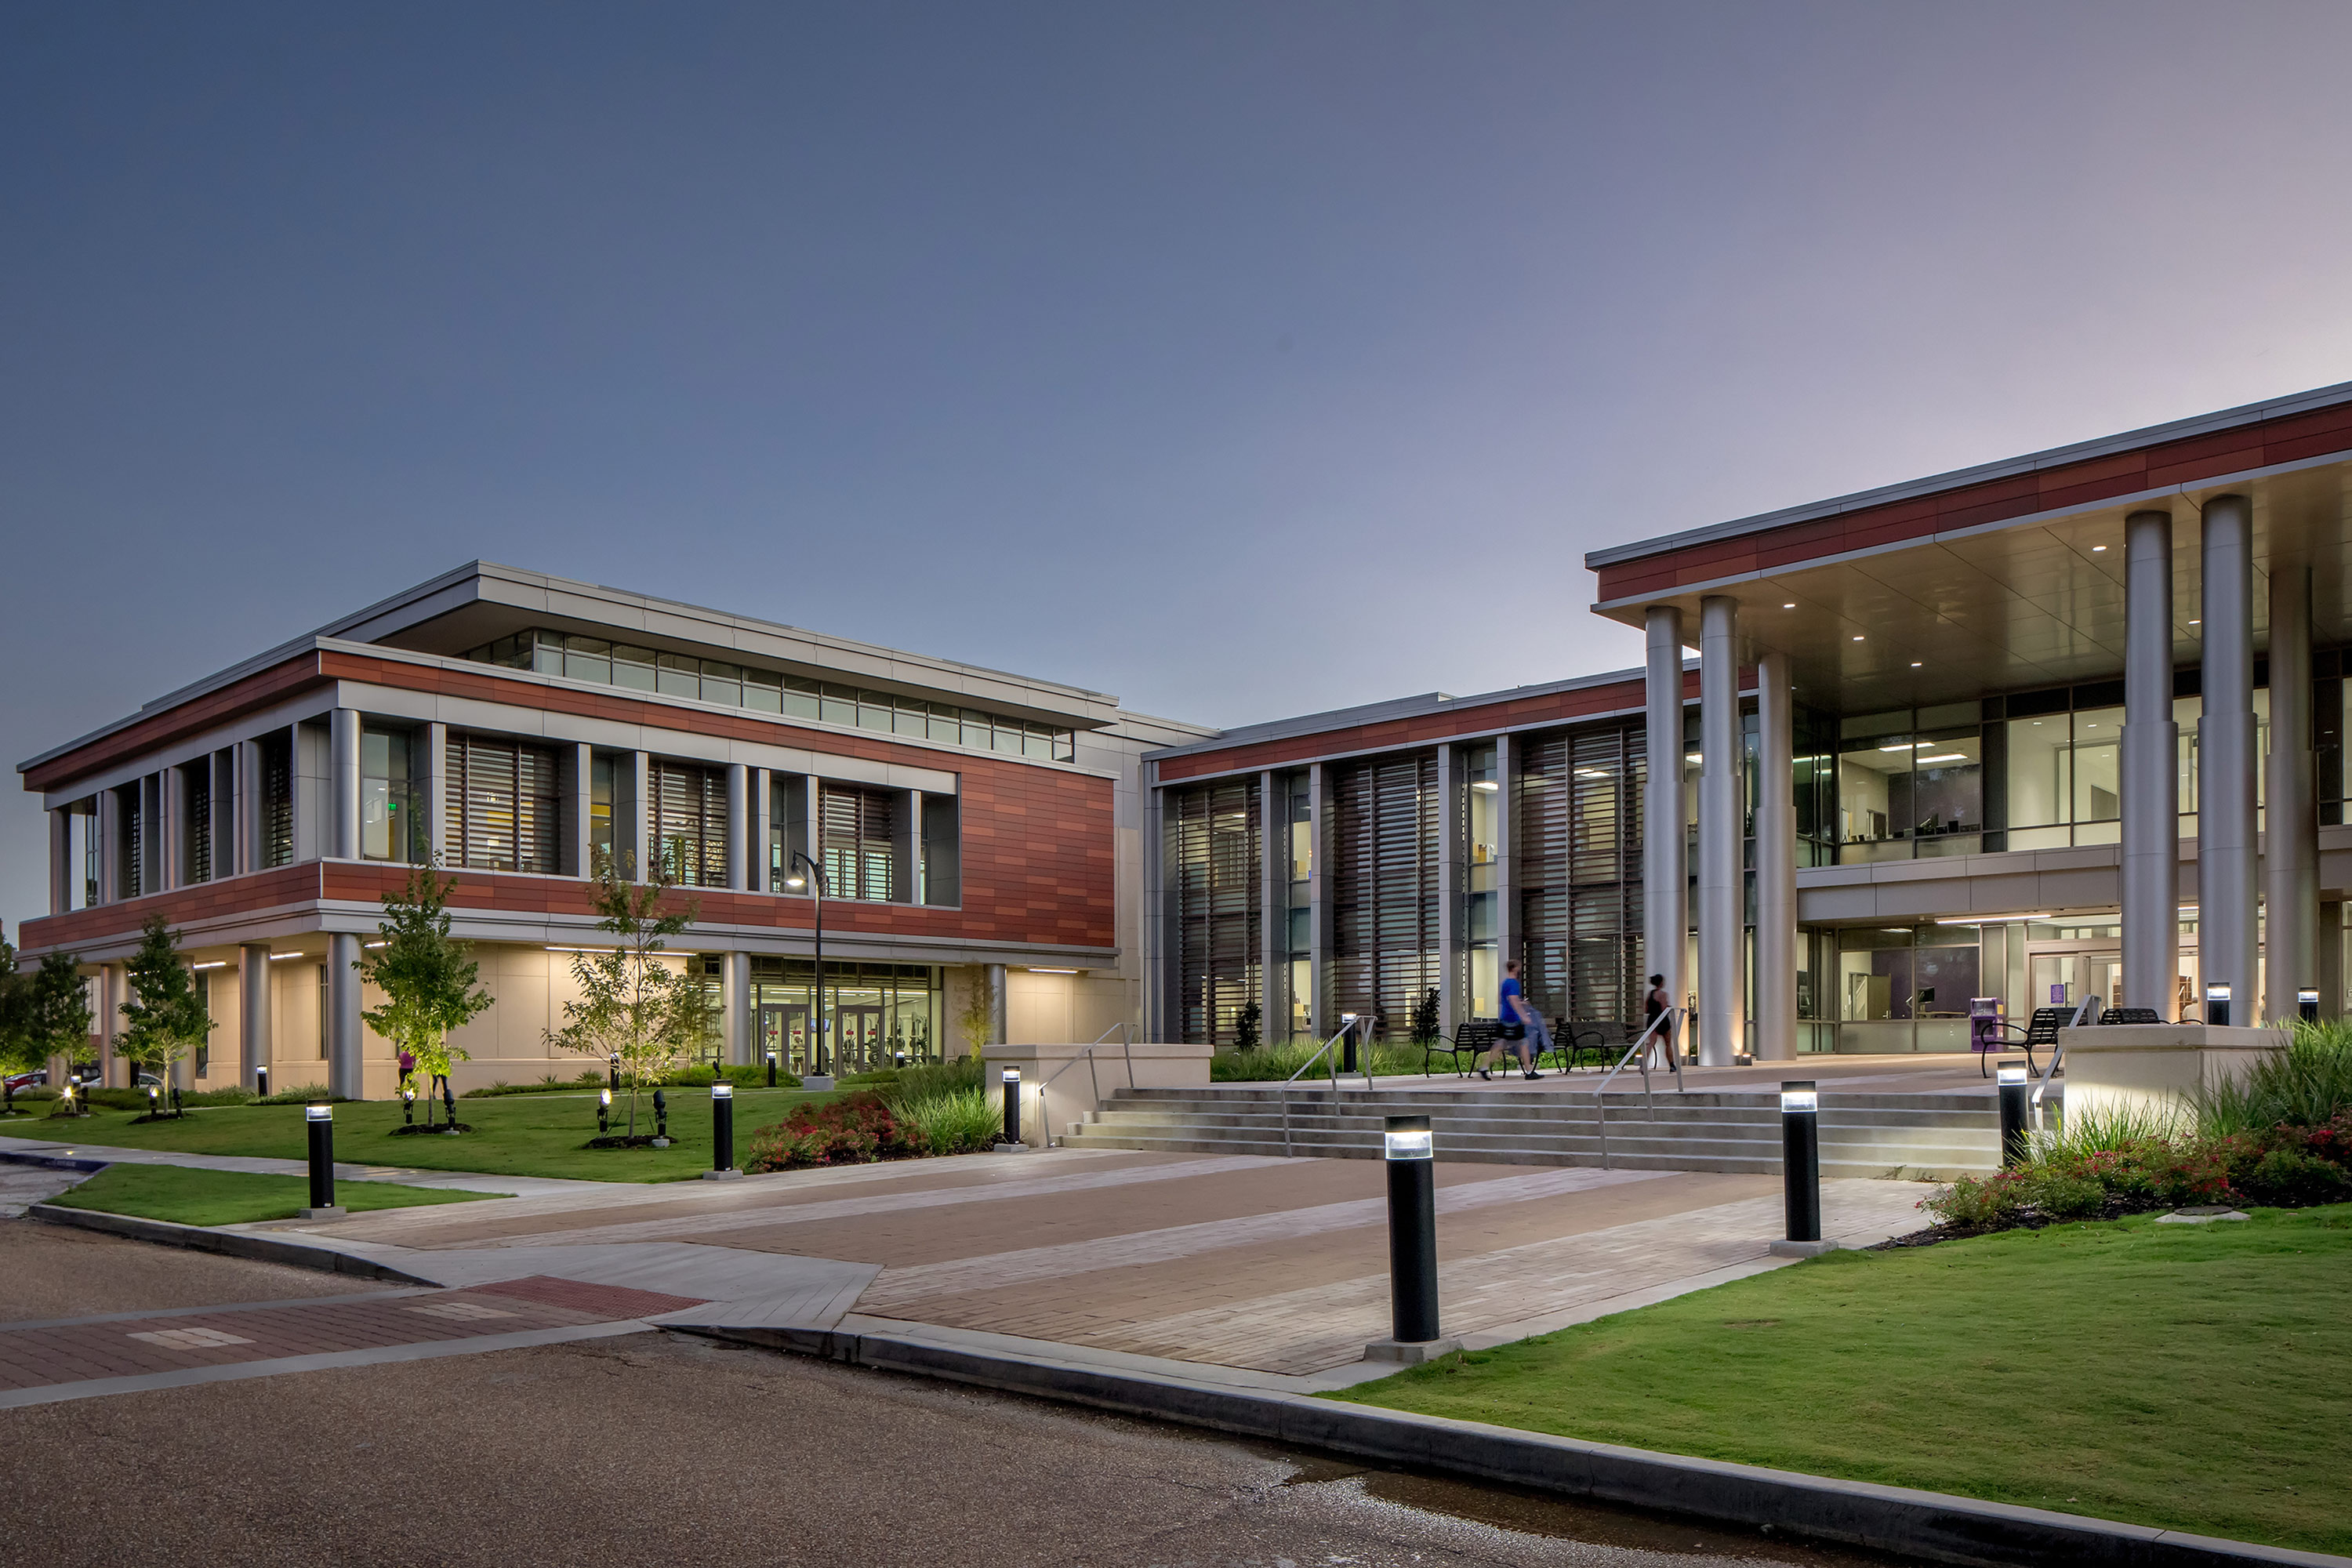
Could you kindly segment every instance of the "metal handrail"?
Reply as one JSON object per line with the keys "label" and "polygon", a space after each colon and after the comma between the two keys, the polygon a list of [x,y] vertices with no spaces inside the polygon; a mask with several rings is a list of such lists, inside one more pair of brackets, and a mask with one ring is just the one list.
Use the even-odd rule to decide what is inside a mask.
{"label": "metal handrail", "polygon": [[1674,1021],[1685,1011],[1670,1005],[1660,1013],[1635,1038],[1620,1060],[1605,1073],[1595,1090],[1596,1121],[1603,1170],[1610,1169],[1606,1131],[1606,1089],[1614,1078],[1639,1056],[1646,1103],[1651,1116],[1654,1121],[1654,1098],[1650,1084],[1647,1054],[1658,1042],[1652,1037],[1665,1026],[1664,1039],[1678,1093],[1684,1091],[1679,1051],[1675,1048]]}
{"label": "metal handrail", "polygon": [[[1339,1093],[1337,1058],[1330,1056],[1335,1047],[1353,1031],[1363,1030],[1370,1021],[1367,1016],[1349,1016],[1343,1022],[1339,1030],[1283,1082],[1280,1091],[1281,1112],[1285,1157],[1292,1156],[1292,1143],[1288,1113],[1288,1093],[1291,1085],[1318,1062],[1330,1058],[1328,1066],[1333,1104],[1336,1110]],[[1368,1031],[1359,1040],[1365,1053],[1359,1068],[1365,1079],[1367,1093],[1371,1092],[1374,1087],[1370,1068],[1370,1041]]]}
{"label": "metal handrail", "polygon": [[[2063,1060],[2064,1047],[2063,1034],[2053,1042],[2051,1057],[2031,1095],[2030,1103],[2034,1132],[2039,1133],[2043,1130],[2043,1098]],[[2097,995],[2086,994],[2066,1027],[2082,1027],[2096,1020],[2100,1008]]]}
{"label": "metal handrail", "polygon": [[1114,1032],[1120,1034],[1130,1089],[1138,1088],[1131,1052],[1133,1025],[1124,1022],[1108,1026],[1095,1041],[1085,1047],[1037,1086],[1041,1123],[1045,1129],[1046,1146],[1051,1147],[1053,1141],[1046,1109],[1045,1094],[1052,1082],[1082,1059],[1087,1064],[1096,1109],[1099,1110],[1102,1102],[1093,1056],[1096,1049],[1108,1042]]}

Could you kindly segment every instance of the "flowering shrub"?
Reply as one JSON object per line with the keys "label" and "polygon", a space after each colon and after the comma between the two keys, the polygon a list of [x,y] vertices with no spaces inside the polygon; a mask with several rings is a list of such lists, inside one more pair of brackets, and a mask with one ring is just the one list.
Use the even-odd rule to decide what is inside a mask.
{"label": "flowering shrub", "polygon": [[754,1131],[741,1169],[750,1173],[915,1157],[929,1152],[920,1131],[899,1121],[878,1096],[862,1092],[820,1105],[802,1104],[779,1124]]}
{"label": "flowering shrub", "polygon": [[2322,1126],[2276,1125],[2265,1131],[2139,1137],[2106,1147],[2084,1148],[2060,1142],[2044,1147],[2022,1165],[1982,1177],[1963,1176],[1920,1205],[1943,1224],[1965,1229],[1995,1229],[2051,1220],[2099,1217],[2222,1203],[2290,1206],[2352,1200],[2352,1109]]}

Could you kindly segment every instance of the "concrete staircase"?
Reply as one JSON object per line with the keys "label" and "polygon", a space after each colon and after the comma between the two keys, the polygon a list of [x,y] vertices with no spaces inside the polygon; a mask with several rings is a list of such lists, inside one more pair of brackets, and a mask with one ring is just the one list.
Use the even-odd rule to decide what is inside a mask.
{"label": "concrete staircase", "polygon": [[[1332,1157],[1378,1158],[1384,1117],[1403,1114],[1429,1115],[1440,1159],[1549,1165],[1601,1165],[1602,1147],[1591,1095],[1490,1089],[1423,1090],[1407,1081],[1373,1090],[1342,1088],[1335,1106],[1328,1086],[1290,1091],[1290,1153]],[[1818,1115],[1822,1176],[1878,1177],[1899,1168],[1914,1177],[1990,1172],[1999,1166],[1998,1111],[1991,1095],[1822,1093]],[[1775,1095],[1671,1091],[1656,1093],[1654,1119],[1639,1092],[1607,1096],[1607,1163],[1615,1168],[1779,1173],[1782,1131]],[[1120,1090],[1105,1108],[1067,1127],[1066,1146],[1185,1153],[1284,1154],[1282,1097],[1276,1086],[1234,1085],[1209,1089]]]}

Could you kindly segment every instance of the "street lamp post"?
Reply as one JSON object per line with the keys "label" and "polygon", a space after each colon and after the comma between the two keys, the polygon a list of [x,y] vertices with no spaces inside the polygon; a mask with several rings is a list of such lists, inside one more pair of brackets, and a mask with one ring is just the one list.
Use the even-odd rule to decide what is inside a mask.
{"label": "street lamp post", "polygon": [[803,851],[793,850],[791,858],[792,874],[786,879],[786,886],[794,890],[810,886],[814,900],[814,955],[815,971],[814,997],[816,1016],[815,1043],[812,1053],[815,1070],[820,1075],[830,1071],[829,1021],[825,1005],[823,951],[823,907],[828,889],[824,872],[821,865]]}

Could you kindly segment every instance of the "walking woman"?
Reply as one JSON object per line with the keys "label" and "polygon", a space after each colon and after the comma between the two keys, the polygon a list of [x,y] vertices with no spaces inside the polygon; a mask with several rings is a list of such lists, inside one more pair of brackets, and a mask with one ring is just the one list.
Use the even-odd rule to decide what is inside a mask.
{"label": "walking woman", "polygon": [[[1502,985],[1496,1043],[1487,1054],[1487,1064],[1498,1060],[1506,1045],[1515,1046],[1526,1079],[1532,1080],[1542,1077],[1533,1064],[1550,1045],[1540,1015],[1524,1000],[1519,975],[1520,963],[1515,960],[1507,963]],[[1492,1075],[1488,1065],[1480,1065],[1479,1077],[1491,1081]]]}

